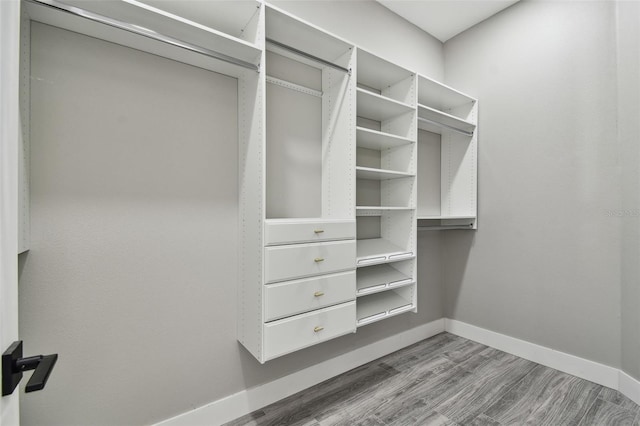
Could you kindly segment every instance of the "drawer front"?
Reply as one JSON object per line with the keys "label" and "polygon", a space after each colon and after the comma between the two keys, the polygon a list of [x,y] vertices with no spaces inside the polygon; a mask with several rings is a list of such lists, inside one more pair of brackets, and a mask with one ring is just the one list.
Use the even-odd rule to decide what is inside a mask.
{"label": "drawer front", "polygon": [[355,269],[356,245],[355,239],[348,241],[343,241],[309,244],[303,244],[269,247],[265,248],[265,283],[275,282]]}
{"label": "drawer front", "polygon": [[356,235],[356,226],[355,221],[319,221],[315,222],[311,221],[306,222],[267,222],[265,228],[265,245],[273,245],[297,243],[314,242],[343,239],[355,239]]}
{"label": "drawer front", "polygon": [[270,321],[349,301],[356,299],[356,271],[341,273],[316,277],[267,285],[265,289],[265,321]]}
{"label": "drawer front", "polygon": [[268,360],[351,332],[355,332],[356,314],[355,300],[343,304],[291,317],[265,324],[264,337],[265,359]]}

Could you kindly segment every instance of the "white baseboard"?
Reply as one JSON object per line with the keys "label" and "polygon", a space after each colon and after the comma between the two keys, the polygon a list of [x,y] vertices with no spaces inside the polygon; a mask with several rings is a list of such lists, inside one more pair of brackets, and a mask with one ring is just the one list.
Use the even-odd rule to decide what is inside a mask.
{"label": "white baseboard", "polygon": [[640,406],[640,382],[623,371],[619,371],[619,384],[618,389],[619,391]]}
{"label": "white baseboard", "polygon": [[455,320],[445,319],[445,330],[451,333],[540,364],[596,383],[614,389],[619,389],[619,369],[612,367],[542,346]]}
{"label": "white baseboard", "polygon": [[563,372],[618,390],[640,406],[640,382],[619,369],[582,358],[509,336],[468,324],[460,321],[443,318],[376,342],[268,383],[245,390],[159,423],[155,426],[174,426],[219,425],[249,413],[347,371],[444,331],[463,337]]}
{"label": "white baseboard", "polygon": [[445,319],[440,319],[376,342],[273,381],[245,390],[185,413],[158,423],[157,426],[174,426],[219,425],[237,418],[319,383],[388,354],[445,331]]}

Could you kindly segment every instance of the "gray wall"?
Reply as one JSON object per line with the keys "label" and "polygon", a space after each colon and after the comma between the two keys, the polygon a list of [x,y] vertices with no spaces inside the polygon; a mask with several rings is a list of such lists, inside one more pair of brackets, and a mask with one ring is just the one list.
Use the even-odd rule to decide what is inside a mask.
{"label": "gray wall", "polygon": [[640,297],[640,133],[640,2],[619,2],[617,14],[618,48],[618,132],[620,140],[622,179],[622,211],[617,215],[622,227],[622,333],[622,369],[636,378],[640,380],[640,310],[638,306]]}
{"label": "gray wall", "polygon": [[442,55],[443,46],[441,42],[373,0],[313,0],[309,1],[289,0],[275,0],[270,3],[288,11],[373,53],[407,68],[440,81],[444,78]]}
{"label": "gray wall", "polygon": [[523,1],[445,43],[445,71],[448,84],[480,98],[479,137],[479,229],[476,233],[458,232],[448,234],[445,243],[445,263],[446,313],[448,317],[616,367],[620,364],[620,321],[621,237],[620,220],[607,214],[621,206],[620,173],[616,126],[616,57],[615,2],[574,1],[570,2]]}
{"label": "gray wall", "polygon": [[[23,425],[126,425],[154,423],[442,317],[440,235],[419,238],[419,313],[403,315],[362,328],[356,333],[261,365],[235,341],[237,262],[237,161],[235,80],[132,50],[36,24],[33,50],[32,137],[32,241],[30,253],[20,256],[20,332],[29,354],[59,352],[60,359],[45,391],[21,396]],[[331,4],[331,13],[320,13],[316,4],[295,5],[295,12],[306,12],[309,19],[355,41],[369,39],[370,23],[354,25],[370,14],[385,29],[388,46],[430,46],[426,49],[392,51],[404,63],[423,63],[422,71],[441,78],[443,45],[412,27],[407,31],[404,22],[374,2],[348,3]],[[329,15],[342,17],[336,23]]]}

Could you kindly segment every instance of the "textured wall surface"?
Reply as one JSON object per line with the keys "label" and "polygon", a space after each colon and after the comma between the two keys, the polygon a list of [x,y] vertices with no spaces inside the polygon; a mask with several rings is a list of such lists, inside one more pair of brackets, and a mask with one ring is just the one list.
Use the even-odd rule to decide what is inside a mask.
{"label": "textured wall surface", "polygon": [[447,42],[445,46],[445,70],[447,83],[480,99],[479,129],[479,230],[475,234],[460,232],[450,234],[445,242],[446,316],[615,367],[620,365],[620,220],[608,214],[621,206],[620,175],[616,126],[616,56],[615,3],[582,1],[563,2],[525,1],[511,7]]}

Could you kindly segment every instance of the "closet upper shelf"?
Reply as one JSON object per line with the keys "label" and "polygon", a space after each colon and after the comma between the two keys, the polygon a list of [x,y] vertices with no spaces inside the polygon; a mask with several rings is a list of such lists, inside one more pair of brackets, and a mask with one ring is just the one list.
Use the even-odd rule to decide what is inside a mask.
{"label": "closet upper shelf", "polygon": [[322,68],[321,64],[292,53],[291,50],[283,49],[278,45],[284,45],[296,50],[342,67],[347,67],[350,59],[349,53],[355,46],[307,22],[303,22],[292,15],[272,5],[265,4],[265,11],[267,48],[274,52],[294,59],[318,68]]}
{"label": "closet upper shelf", "polygon": [[418,128],[424,130],[439,134],[441,134],[443,130],[450,130],[465,134],[472,135],[476,127],[475,124],[463,119],[421,104],[418,104]]}
{"label": "closet upper shelf", "polygon": [[[183,18],[249,42],[255,42],[258,13],[262,3],[257,0],[220,0],[212,1],[190,0],[123,0],[129,3],[142,3],[154,7]],[[88,1],[82,0],[83,5]]]}
{"label": "closet upper shelf", "polygon": [[415,110],[412,106],[372,92],[365,90],[361,88],[357,88],[357,115],[362,117],[377,121],[384,121]]}
{"label": "closet upper shelf", "polygon": [[438,110],[449,110],[475,103],[476,99],[450,87],[422,75],[419,75],[418,82],[418,103]]}
{"label": "closet upper shelf", "polygon": [[[93,1],[67,0],[60,2],[53,0],[32,0],[23,2],[25,11],[32,20],[56,26],[169,58],[204,68],[234,75],[238,75],[230,67],[236,66],[241,62],[258,69],[262,52],[261,46],[150,5],[132,0],[120,1],[97,0]],[[184,49],[185,44],[204,50],[216,53],[219,57],[215,60],[197,51]],[[122,31],[120,24],[131,28],[131,31]],[[143,35],[144,33],[157,35],[156,39]],[[256,6],[257,17],[259,14],[258,3],[250,2]],[[173,5],[180,2],[169,1],[166,5]],[[158,5],[164,5],[165,1],[158,1]],[[143,34],[134,34],[135,30]],[[228,65],[236,61],[236,65]],[[71,11],[78,11],[77,15]]]}
{"label": "closet upper shelf", "polygon": [[[414,75],[412,72],[359,48],[357,56],[357,83],[382,92],[394,92],[385,94],[389,97],[400,100],[410,100],[406,98],[409,91],[407,87],[400,88],[398,83],[411,79]],[[411,86],[412,82],[408,82],[407,86]],[[396,85],[396,90],[390,89]]]}

